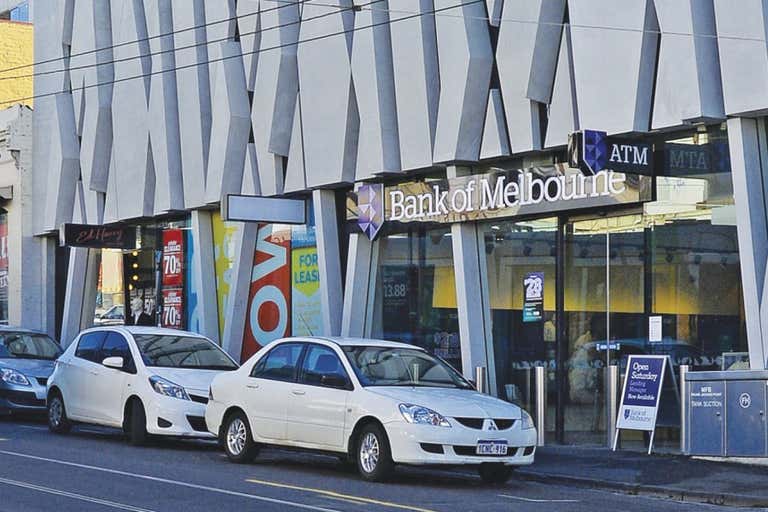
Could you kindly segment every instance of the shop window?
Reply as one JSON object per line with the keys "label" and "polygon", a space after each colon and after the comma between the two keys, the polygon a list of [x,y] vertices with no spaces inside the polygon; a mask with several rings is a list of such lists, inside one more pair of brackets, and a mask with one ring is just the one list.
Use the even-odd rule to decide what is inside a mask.
{"label": "shop window", "polygon": [[453,258],[450,229],[446,227],[431,229],[417,227],[405,232],[381,236],[378,241],[378,265],[374,276],[376,292],[370,329],[372,337],[418,345],[449,362],[457,369],[461,370],[461,356]]}
{"label": "shop window", "polygon": [[0,325],[7,325],[9,320],[9,310],[8,275],[9,267],[8,244],[8,232],[7,213],[0,211]]}

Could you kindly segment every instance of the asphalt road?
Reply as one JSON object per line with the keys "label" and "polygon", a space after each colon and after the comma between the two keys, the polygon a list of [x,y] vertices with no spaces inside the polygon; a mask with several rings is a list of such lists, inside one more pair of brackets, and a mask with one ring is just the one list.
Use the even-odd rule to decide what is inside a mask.
{"label": "asphalt road", "polygon": [[355,473],[339,464],[335,458],[273,449],[264,450],[255,463],[247,465],[230,464],[214,442],[159,440],[147,447],[137,448],[127,445],[119,431],[85,426],[77,427],[68,436],[56,436],[49,433],[44,423],[26,419],[0,419],[0,512],[52,511],[153,511],[212,512],[255,510],[260,512],[279,511],[391,511],[441,512],[454,511],[512,512],[517,511],[584,511],[607,510],[638,511],[729,510],[725,507],[685,503],[512,479],[508,484],[498,487],[484,485],[472,471],[399,468],[392,482],[383,485],[362,482]]}

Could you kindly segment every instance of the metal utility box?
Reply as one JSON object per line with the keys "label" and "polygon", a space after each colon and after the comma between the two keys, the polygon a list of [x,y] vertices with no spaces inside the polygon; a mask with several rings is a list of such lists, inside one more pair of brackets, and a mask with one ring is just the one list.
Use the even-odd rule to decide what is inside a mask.
{"label": "metal utility box", "polygon": [[695,455],[757,457],[768,457],[768,427],[766,423],[766,389],[768,385],[768,371],[711,371],[709,372],[688,372],[685,377],[687,394],[685,403],[687,426],[686,454]]}

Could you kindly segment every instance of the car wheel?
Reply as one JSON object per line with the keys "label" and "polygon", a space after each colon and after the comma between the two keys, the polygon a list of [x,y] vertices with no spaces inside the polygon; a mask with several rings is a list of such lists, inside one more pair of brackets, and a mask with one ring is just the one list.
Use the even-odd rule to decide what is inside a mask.
{"label": "car wheel", "polygon": [[394,465],[391,456],[391,452],[387,436],[381,427],[372,423],[363,427],[358,438],[356,454],[357,465],[359,474],[366,480],[371,481],[384,481],[391,475]]}
{"label": "car wheel", "polygon": [[147,441],[148,436],[146,426],[146,415],[144,407],[140,400],[134,399],[130,407],[130,420],[128,423],[129,428],[127,434],[131,445],[138,446],[144,445]]}
{"label": "car wheel", "polygon": [[221,442],[230,461],[237,463],[246,463],[252,461],[258,452],[258,448],[254,442],[247,419],[242,412],[236,412],[228,416],[221,433]]}
{"label": "car wheel", "polygon": [[66,410],[63,399],[60,394],[54,393],[48,401],[47,411],[49,431],[58,434],[64,434],[69,432],[71,428],[71,424],[67,417]]}
{"label": "car wheel", "polygon": [[507,466],[503,464],[493,463],[487,463],[479,465],[478,472],[481,478],[485,483],[492,484],[503,484],[507,482],[511,476],[513,470],[512,466]]}

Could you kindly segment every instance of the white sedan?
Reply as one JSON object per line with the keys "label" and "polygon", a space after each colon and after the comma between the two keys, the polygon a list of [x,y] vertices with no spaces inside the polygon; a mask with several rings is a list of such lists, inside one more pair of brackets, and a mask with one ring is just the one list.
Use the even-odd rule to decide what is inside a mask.
{"label": "white sedan", "polygon": [[314,337],[280,339],[263,348],[236,371],[219,375],[213,380],[206,413],[206,423],[211,432],[218,435],[230,460],[241,463],[251,460],[263,444],[316,450],[336,454],[355,462],[362,478],[375,481],[386,479],[395,464],[424,465],[469,465],[477,467],[481,477],[487,482],[502,483],[508,479],[514,466],[531,464],[534,459],[536,432],[531,417],[518,406],[475,391],[470,383],[445,362],[412,345],[377,340]]}
{"label": "white sedan", "polygon": [[59,358],[47,385],[48,428],[56,433],[67,433],[73,421],[122,428],[133,444],[143,444],[148,434],[189,437],[214,437],[208,432],[204,417],[210,383],[217,374],[238,369],[238,365],[212,341],[198,334],[154,327],[120,327],[114,326],[89,329],[82,332]]}

